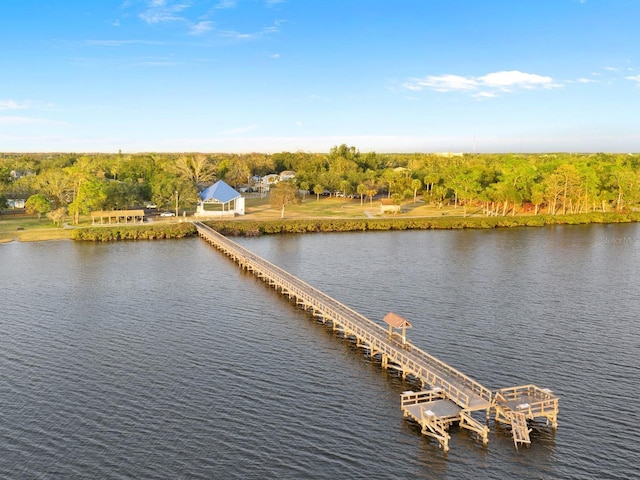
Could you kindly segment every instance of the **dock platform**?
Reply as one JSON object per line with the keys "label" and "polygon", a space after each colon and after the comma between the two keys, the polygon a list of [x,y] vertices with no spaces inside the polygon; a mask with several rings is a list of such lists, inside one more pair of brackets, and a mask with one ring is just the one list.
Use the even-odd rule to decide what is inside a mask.
{"label": "dock platform", "polygon": [[[334,330],[340,331],[345,339],[351,338],[372,357],[379,360],[383,368],[392,368],[398,370],[404,379],[410,376],[420,382],[423,389],[417,392],[404,392],[401,396],[401,407],[404,417],[419,424],[422,428],[422,433],[436,439],[444,451],[448,450],[449,437],[448,428],[454,422],[476,433],[485,445],[488,441],[489,427],[471,414],[484,411],[487,421],[494,410],[496,421],[510,425],[516,446],[530,443],[527,421],[540,416],[550,420],[553,428],[557,428],[558,398],[548,390],[531,385],[501,389],[495,393],[471,378],[421,349],[406,339],[405,329],[411,324],[395,314],[388,314],[385,319],[389,326],[388,330],[284,270],[260,257],[201,222],[194,222],[200,237],[233,260],[242,268],[251,272],[277,291],[295,302],[302,309],[310,312],[324,324],[330,324]],[[402,336],[393,331],[393,327],[402,328]]]}

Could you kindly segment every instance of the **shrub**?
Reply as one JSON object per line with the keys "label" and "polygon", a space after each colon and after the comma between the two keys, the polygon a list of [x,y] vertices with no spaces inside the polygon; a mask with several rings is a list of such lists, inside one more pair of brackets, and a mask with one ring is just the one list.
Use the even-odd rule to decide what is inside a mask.
{"label": "shrub", "polygon": [[161,239],[182,238],[196,235],[197,231],[194,225],[189,222],[182,223],[155,225],[124,226],[89,227],[75,230],[72,236],[73,240],[101,242],[125,240],[148,240]]}
{"label": "shrub", "polygon": [[633,212],[624,214],[594,212],[589,213],[570,215],[542,215],[498,217],[453,217],[449,216],[413,218],[390,218],[279,220],[251,221],[238,220],[234,221],[211,221],[206,223],[224,235],[233,236],[255,236],[267,234],[324,232],[371,231],[444,229],[493,228],[508,228],[530,226],[540,227],[545,225],[564,224],[611,223],[640,221],[640,212]]}

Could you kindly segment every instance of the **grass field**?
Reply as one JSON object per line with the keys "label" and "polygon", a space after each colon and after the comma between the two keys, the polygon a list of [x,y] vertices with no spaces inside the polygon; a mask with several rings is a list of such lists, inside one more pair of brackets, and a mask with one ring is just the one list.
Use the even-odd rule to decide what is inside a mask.
{"label": "grass field", "polygon": [[21,241],[35,241],[50,240],[71,239],[71,230],[58,227],[52,224],[50,220],[44,218],[39,221],[36,217],[10,217],[2,216],[0,219],[0,243],[12,241],[16,240]]}
{"label": "grass field", "polygon": [[[301,203],[285,207],[285,219],[320,218],[352,218],[381,217],[379,199],[372,202],[351,199],[331,197],[322,197],[318,200],[315,195],[307,196]],[[403,205],[401,214],[390,214],[389,217],[426,216],[430,217],[447,215],[462,216],[463,212],[462,208],[445,207],[441,209],[420,200],[415,204],[411,203]],[[254,220],[265,219],[275,219],[280,218],[281,213],[279,209],[271,207],[267,199],[246,199],[245,218]],[[468,214],[473,213],[469,210]]]}
{"label": "grass field", "polygon": [[[438,217],[446,216],[457,217],[463,216],[463,209],[451,207],[438,208],[430,204],[426,204],[420,200],[414,204],[410,202],[402,206],[402,213],[384,215],[380,214],[379,201],[370,202],[353,199],[330,197],[322,197],[318,199],[312,194],[296,205],[290,205],[285,208],[285,219],[298,219],[367,218]],[[80,228],[91,225],[91,221],[88,217],[82,218],[79,227],[58,227],[52,224],[49,219],[43,218],[39,221],[36,217],[4,215],[0,215],[0,242],[19,241],[33,241],[70,239],[73,228]],[[271,207],[268,198],[247,198],[245,206],[245,216],[235,218],[239,220],[267,220],[280,219],[281,215],[280,209]],[[183,221],[184,217],[153,217],[153,223]],[[466,215],[481,215],[479,211],[468,210]],[[71,219],[67,219],[69,226]],[[193,219],[187,215],[188,220]]]}

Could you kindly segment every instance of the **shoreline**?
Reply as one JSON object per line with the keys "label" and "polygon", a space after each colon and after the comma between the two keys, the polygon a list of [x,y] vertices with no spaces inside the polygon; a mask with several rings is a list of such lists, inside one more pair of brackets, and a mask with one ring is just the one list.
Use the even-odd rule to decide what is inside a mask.
{"label": "shoreline", "polygon": [[[388,217],[366,218],[308,218],[282,219],[257,219],[237,218],[230,220],[209,219],[202,222],[229,236],[255,236],[294,233],[318,233],[364,231],[439,230],[484,229],[526,227],[540,227],[552,225],[574,225],[631,223],[640,221],[640,212],[618,214],[612,213],[592,212],[585,214],[553,215],[521,215],[501,217],[454,216],[438,217]],[[182,220],[178,222],[151,223],[139,225],[121,225],[85,226],[70,228],[19,228],[0,236],[0,243],[67,240],[82,241],[98,241],[151,240],[181,238],[198,235],[191,220],[186,221]]]}

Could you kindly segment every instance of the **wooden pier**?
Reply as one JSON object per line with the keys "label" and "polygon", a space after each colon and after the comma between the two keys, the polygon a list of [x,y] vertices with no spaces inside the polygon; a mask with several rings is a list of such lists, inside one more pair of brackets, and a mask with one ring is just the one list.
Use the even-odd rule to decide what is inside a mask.
{"label": "wooden pier", "polygon": [[[399,371],[403,378],[410,376],[421,382],[423,390],[417,392],[409,391],[401,394],[401,408],[405,417],[417,422],[421,427],[422,433],[437,439],[444,451],[448,451],[450,435],[447,428],[456,421],[460,426],[476,433],[485,445],[488,441],[489,429],[486,422],[494,410],[496,421],[510,425],[515,446],[530,443],[527,421],[541,416],[551,421],[553,428],[557,428],[558,399],[551,391],[530,385],[499,390],[495,393],[459,371],[422,350],[406,339],[405,330],[411,324],[392,312],[384,318],[389,326],[388,330],[275,265],[262,258],[220,234],[210,227],[200,222],[194,222],[200,237],[232,259],[242,268],[251,272],[285,296],[295,301],[300,308],[311,312],[324,323],[330,323],[333,329],[341,331],[344,337],[354,339],[357,345],[367,350],[370,355],[380,360],[383,368],[393,368]],[[480,421],[471,414],[485,411],[485,422]],[[395,333],[392,328],[402,328],[402,334]]]}

